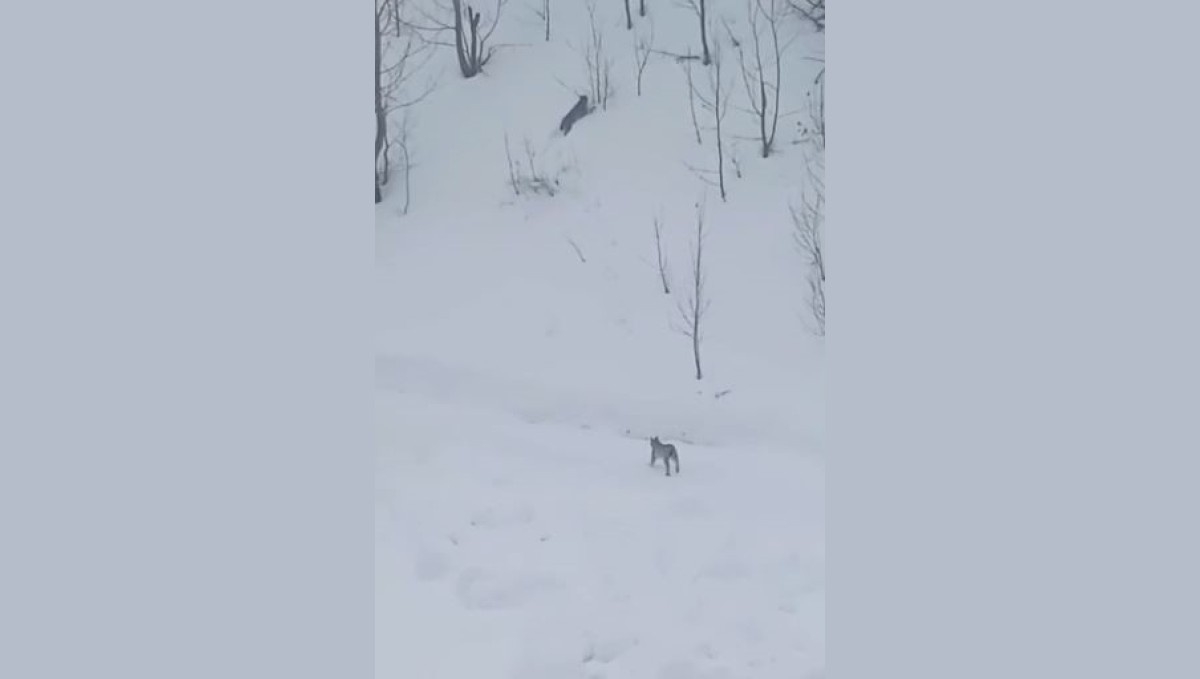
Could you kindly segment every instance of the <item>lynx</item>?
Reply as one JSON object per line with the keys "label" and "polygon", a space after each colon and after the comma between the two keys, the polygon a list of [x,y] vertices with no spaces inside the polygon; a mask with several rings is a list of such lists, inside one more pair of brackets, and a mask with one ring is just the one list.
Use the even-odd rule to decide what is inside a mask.
{"label": "lynx", "polygon": [[675,467],[675,472],[679,474],[679,461],[676,447],[672,444],[663,444],[657,436],[650,438],[651,452],[650,464],[652,467],[659,458],[663,460],[667,477],[671,476],[671,462],[674,461]]}

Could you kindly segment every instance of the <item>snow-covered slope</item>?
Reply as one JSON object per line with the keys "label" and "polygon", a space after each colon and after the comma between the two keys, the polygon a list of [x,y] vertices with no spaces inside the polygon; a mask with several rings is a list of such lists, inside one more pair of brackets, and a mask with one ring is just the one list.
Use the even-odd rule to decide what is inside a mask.
{"label": "snow-covered slope", "polygon": [[[635,92],[634,40],[653,18],[656,50],[678,53],[698,50],[695,16],[660,0],[627,31],[620,2],[598,7],[617,90],[607,109],[583,118],[565,138],[557,133],[558,121],[586,86],[581,58],[568,44],[582,47],[588,26],[583,1],[553,5],[553,40],[546,44],[530,6],[509,3],[493,41],[501,48],[479,78],[459,78],[450,49],[437,54],[429,66],[442,72],[436,91],[412,110],[412,200],[407,215],[395,186],[377,210],[377,677],[803,677],[824,668],[824,375],[823,344],[807,330],[804,261],[794,250],[788,204],[798,198],[805,167],[792,117],[780,121],[776,155],[757,157],[743,88],[727,45],[727,83],[736,87],[725,125],[743,177],[729,176],[727,203],[692,168],[715,166],[711,131],[696,145],[683,68],[672,58],[655,54],[646,69],[641,98]],[[704,380],[695,380],[690,341],[672,328],[686,283],[698,201],[706,214],[706,280],[711,303],[702,350]],[[804,33],[784,57],[783,111],[801,109],[824,43],[796,21],[787,34]],[[505,137],[517,162],[524,161],[526,139],[543,168],[563,167],[557,196],[514,196],[508,185]],[[670,479],[649,468],[648,436],[656,434],[679,444],[683,471]],[[673,294],[664,294],[655,262],[654,215],[661,216]],[[713,1],[710,11],[744,28],[744,3]]]}

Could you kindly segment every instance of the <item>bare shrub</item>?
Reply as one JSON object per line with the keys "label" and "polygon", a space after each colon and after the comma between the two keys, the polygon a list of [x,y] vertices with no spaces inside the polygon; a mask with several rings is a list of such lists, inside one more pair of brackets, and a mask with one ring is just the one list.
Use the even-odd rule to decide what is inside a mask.
{"label": "bare shrub", "polygon": [[589,19],[588,34],[582,51],[588,84],[589,99],[593,106],[606,110],[608,101],[614,90],[611,79],[612,61],[606,50],[603,33],[597,20],[595,0],[586,0],[586,8]]}
{"label": "bare shrub", "polygon": [[737,49],[741,74],[751,111],[758,125],[762,158],[767,158],[773,150],[780,113],[781,59],[785,47],[780,43],[779,25],[782,15],[780,8],[781,0],[747,0],[747,15],[749,31],[750,52],[748,56],[745,41],[737,41],[730,30],[730,37]]}
{"label": "bare shrub", "polygon": [[703,320],[710,306],[710,301],[706,294],[706,275],[703,259],[705,232],[704,207],[699,202],[696,206],[697,212],[697,226],[696,237],[692,244],[690,263],[691,267],[691,276],[688,287],[677,303],[678,322],[675,326],[675,330],[691,340],[696,380],[703,379],[701,356],[701,349],[703,337]]}
{"label": "bare shrub", "polygon": [[824,128],[824,70],[814,82],[810,98],[808,129],[806,155],[807,174],[800,208],[791,207],[795,238],[799,251],[807,258],[809,291],[809,308],[815,324],[814,332],[821,337],[825,335],[825,265],[823,248],[825,143]]}
{"label": "bare shrub", "polygon": [[553,198],[561,188],[561,177],[568,168],[565,164],[547,168],[528,137],[523,140],[523,159],[514,158],[507,132],[504,138],[505,150],[510,188],[515,196],[530,195],[544,195]]}
{"label": "bare shrub", "polygon": [[[417,104],[433,91],[432,81],[416,88],[411,80],[429,61],[432,51],[409,31],[399,19],[399,0],[376,0],[375,108],[376,140],[376,204],[382,201],[382,189],[391,181],[392,169],[393,145],[399,148],[405,191],[404,211],[407,212],[411,197],[410,188],[411,155],[409,151],[409,128],[407,110]],[[398,131],[388,123],[396,111],[406,111]]]}
{"label": "bare shrub", "polygon": [[708,113],[713,123],[712,128],[715,134],[715,148],[717,159],[716,170],[696,170],[703,180],[712,185],[711,175],[715,174],[717,178],[716,184],[723,202],[727,199],[727,195],[724,168],[725,164],[725,150],[723,136],[723,122],[728,111],[730,96],[729,86],[725,81],[721,51],[719,46],[714,51],[711,68],[708,73],[707,91],[701,92],[693,87],[693,96],[700,102],[702,109]]}
{"label": "bare shrub", "polygon": [[825,267],[823,247],[824,193],[823,168],[815,169],[810,165],[809,182],[799,209],[792,205],[790,209],[795,230],[794,235],[798,249],[806,257],[808,266],[809,306],[812,317],[815,323],[814,332],[819,336],[825,336]]}

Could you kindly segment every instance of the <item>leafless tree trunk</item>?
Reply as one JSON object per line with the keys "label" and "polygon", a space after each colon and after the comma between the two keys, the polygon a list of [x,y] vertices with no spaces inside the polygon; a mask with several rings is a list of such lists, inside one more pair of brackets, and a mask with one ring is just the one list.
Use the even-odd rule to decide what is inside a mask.
{"label": "leafless tree trunk", "polygon": [[708,39],[708,29],[709,23],[707,11],[707,0],[677,0],[678,4],[694,12],[698,18],[700,26],[700,33],[702,52],[702,64],[706,66],[710,65],[712,60],[711,58]]}
{"label": "leafless tree trunk", "polygon": [[646,7],[645,0],[639,0],[639,16],[644,17],[646,16]]}
{"label": "leafless tree trunk", "polygon": [[[493,55],[496,48],[487,44],[498,24],[507,0],[496,0],[495,10],[486,22],[482,13],[469,4],[464,5],[462,0],[451,0],[451,7],[435,2],[436,13],[415,9],[419,16],[416,20],[408,19],[403,20],[406,25],[418,33],[430,45],[449,46],[455,49],[460,72],[465,79],[480,74]],[[454,38],[454,43],[446,43],[438,37],[452,31]],[[453,19],[446,21],[445,14],[451,14]]]}
{"label": "leafless tree trunk", "polygon": [[669,267],[667,259],[662,247],[662,221],[660,216],[655,216],[653,222],[654,227],[658,272],[659,272],[664,294],[670,295],[669,276]]}
{"label": "leafless tree trunk", "polygon": [[[480,57],[479,31],[480,13],[474,10],[470,5],[466,5],[466,23],[464,25],[461,0],[452,0],[454,9],[454,24],[456,53],[461,72],[464,78],[471,78],[479,73],[490,54]],[[464,26],[469,26],[470,36],[469,41],[466,33],[468,29]]]}
{"label": "leafless tree trunk", "polygon": [[[780,0],[747,0],[747,12],[751,44],[753,52],[751,58],[747,57],[743,41],[737,41],[730,35],[737,48],[742,77],[750,105],[750,109],[758,123],[762,157],[767,159],[773,149],[778,124],[781,81],[781,58],[783,50],[779,40]],[[764,59],[763,32],[764,26],[771,45],[766,64]]]}
{"label": "leafless tree trunk", "polygon": [[630,5],[630,0],[624,0],[624,5],[625,13],[627,21],[627,30],[632,30],[633,26],[631,10]]}
{"label": "leafless tree trunk", "polygon": [[703,320],[708,310],[710,303],[705,291],[706,277],[703,260],[705,232],[704,207],[697,203],[697,227],[696,238],[692,245],[692,255],[691,260],[692,274],[689,288],[677,305],[680,323],[676,327],[677,331],[690,339],[692,346],[696,379],[703,379],[701,356],[701,348],[703,336]]}
{"label": "leafless tree trunk", "polygon": [[641,97],[642,91],[643,74],[648,62],[648,60],[653,50],[654,34],[654,26],[651,21],[648,35],[644,34],[638,37],[635,42],[635,60],[637,71],[636,86],[637,96]]}
{"label": "leafless tree trunk", "polygon": [[718,179],[717,183],[723,203],[727,198],[724,169],[725,162],[722,124],[728,110],[729,100],[729,94],[728,87],[724,82],[721,51],[717,48],[712,61],[713,68],[709,70],[708,89],[707,94],[698,92],[694,95],[700,102],[702,108],[712,116],[716,140],[717,167],[716,172]]}

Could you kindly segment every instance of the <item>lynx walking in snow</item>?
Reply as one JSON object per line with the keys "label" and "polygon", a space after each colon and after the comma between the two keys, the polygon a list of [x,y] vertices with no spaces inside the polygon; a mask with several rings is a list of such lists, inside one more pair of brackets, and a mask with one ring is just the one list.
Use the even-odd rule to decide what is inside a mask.
{"label": "lynx walking in snow", "polygon": [[672,444],[663,444],[657,436],[650,438],[651,449],[652,453],[649,465],[654,466],[656,460],[663,459],[667,477],[671,476],[670,464],[673,459],[676,473],[679,473],[679,461],[676,447]]}

